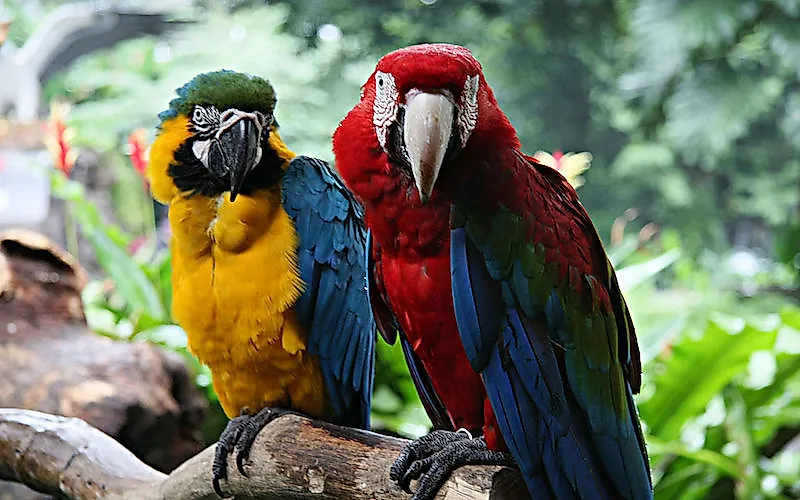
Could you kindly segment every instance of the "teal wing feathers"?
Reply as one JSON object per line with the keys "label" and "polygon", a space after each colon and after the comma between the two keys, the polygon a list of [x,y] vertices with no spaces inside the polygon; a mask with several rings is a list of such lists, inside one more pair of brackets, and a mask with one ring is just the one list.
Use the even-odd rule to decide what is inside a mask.
{"label": "teal wing feathers", "polygon": [[515,151],[506,158],[508,175],[492,175],[479,192],[454,208],[451,218],[451,266],[455,311],[462,340],[474,369],[481,373],[503,437],[522,469],[531,491],[545,491],[557,498],[652,498],[648,459],[631,394],[638,392],[640,381],[639,355],[632,323],[615,277],[598,236],[577,195],[560,174]]}
{"label": "teal wing feathers", "polygon": [[363,224],[363,209],[347,190],[325,161],[299,155],[290,163],[282,183],[283,206],[294,222],[299,237],[298,260],[301,275],[306,287],[295,307],[301,322],[308,331],[308,350],[319,358],[334,422],[343,425],[362,428],[369,428],[371,399],[374,375],[376,328],[366,292],[366,230]]}

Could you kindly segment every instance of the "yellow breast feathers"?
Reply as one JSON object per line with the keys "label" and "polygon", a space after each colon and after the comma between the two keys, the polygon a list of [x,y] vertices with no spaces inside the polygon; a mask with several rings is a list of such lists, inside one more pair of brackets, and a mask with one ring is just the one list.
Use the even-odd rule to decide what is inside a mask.
{"label": "yellow breast feathers", "polygon": [[[316,360],[305,353],[306,334],[291,308],[304,290],[297,267],[298,238],[293,223],[282,207],[280,187],[259,190],[230,202],[229,193],[216,197],[180,193],[167,173],[173,152],[189,137],[188,121],[181,116],[164,123],[152,150],[149,174],[154,197],[170,205],[169,216],[172,233],[173,316],[187,332],[190,351],[211,368],[215,387],[227,415],[236,416],[243,408],[258,409],[265,406],[284,406],[291,401],[292,406],[311,415],[320,415],[323,407],[323,384]],[[288,161],[292,156],[275,130],[270,136],[270,144]]]}

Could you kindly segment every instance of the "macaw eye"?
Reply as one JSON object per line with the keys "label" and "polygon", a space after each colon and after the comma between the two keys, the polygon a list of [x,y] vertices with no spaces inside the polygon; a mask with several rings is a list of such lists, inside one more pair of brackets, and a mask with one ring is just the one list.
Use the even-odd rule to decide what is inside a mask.
{"label": "macaw eye", "polygon": [[378,71],[375,76],[376,86],[376,92],[374,106],[373,122],[375,126],[377,138],[381,146],[385,149],[388,136],[388,129],[392,122],[396,119],[399,108],[398,101],[399,97],[394,78],[391,74]]}
{"label": "macaw eye", "polygon": [[212,130],[213,128],[218,126],[220,122],[220,112],[213,106],[207,106],[207,107],[196,105],[193,110],[191,120],[196,130],[200,132],[206,133]]}

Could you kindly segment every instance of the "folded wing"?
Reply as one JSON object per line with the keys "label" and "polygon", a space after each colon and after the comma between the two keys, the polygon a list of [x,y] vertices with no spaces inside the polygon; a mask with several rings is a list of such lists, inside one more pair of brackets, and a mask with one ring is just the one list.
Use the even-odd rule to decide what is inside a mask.
{"label": "folded wing", "polygon": [[511,175],[496,175],[485,187],[488,196],[471,198],[480,201],[454,208],[452,216],[451,249],[452,288],[460,335],[473,368],[481,373],[504,439],[524,472],[530,491],[540,491],[555,498],[618,498],[639,499],[652,497],[649,466],[632,394],[640,388],[639,354],[632,323],[612,269],[594,227],[574,191],[559,173],[514,151],[507,159]]}
{"label": "folded wing", "polygon": [[299,155],[290,163],[282,183],[284,208],[294,221],[299,236],[298,263],[305,290],[295,307],[301,322],[308,331],[308,351],[319,358],[335,422],[342,425],[369,428],[371,400],[375,365],[375,324],[366,293],[366,231],[362,221],[363,209],[353,198],[325,161]]}

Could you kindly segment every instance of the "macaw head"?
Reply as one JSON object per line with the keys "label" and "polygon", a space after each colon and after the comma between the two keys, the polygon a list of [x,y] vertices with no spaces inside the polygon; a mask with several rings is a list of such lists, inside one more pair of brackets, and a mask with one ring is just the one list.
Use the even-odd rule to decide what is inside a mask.
{"label": "macaw head", "polygon": [[174,196],[200,194],[215,198],[229,191],[232,202],[240,194],[249,195],[253,190],[270,187],[278,182],[293,155],[280,138],[273,115],[276,99],[274,91],[269,82],[261,78],[231,71],[223,70],[198,75],[176,91],[178,95],[160,115],[159,131],[151,149],[148,173],[154,196],[167,204]]}
{"label": "macaw head", "polygon": [[384,56],[378,63],[375,70],[363,87],[361,101],[344,120],[334,135],[334,149],[337,155],[337,167],[347,182],[348,168],[358,168],[357,162],[350,162],[348,127],[362,127],[368,116],[371,124],[370,134],[377,143],[377,148],[370,148],[386,157],[386,169],[396,168],[412,178],[422,204],[426,204],[432,195],[438,177],[460,157],[471,156],[486,147],[519,146],[516,133],[499,107],[491,89],[485,81],[480,64],[466,48],[448,44],[424,44],[399,49]]}

